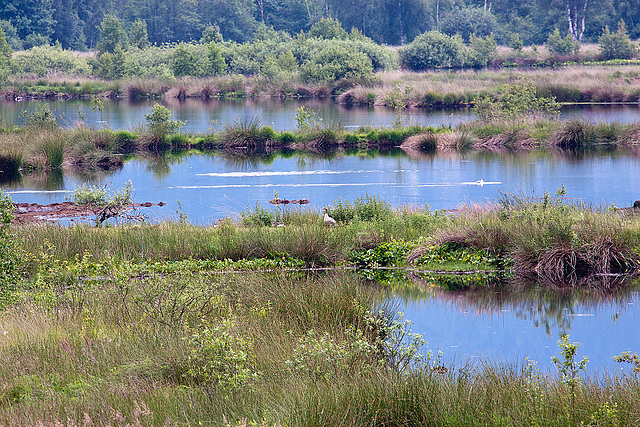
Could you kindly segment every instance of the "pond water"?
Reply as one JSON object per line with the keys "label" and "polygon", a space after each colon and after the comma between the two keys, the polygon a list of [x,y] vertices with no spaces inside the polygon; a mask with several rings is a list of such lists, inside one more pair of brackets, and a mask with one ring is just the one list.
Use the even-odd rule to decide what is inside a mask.
{"label": "pond water", "polygon": [[487,361],[522,366],[526,365],[525,358],[536,361],[541,369],[550,372],[556,372],[550,358],[561,354],[557,343],[563,333],[569,334],[570,341],[576,341],[580,343],[576,361],[588,356],[587,374],[594,375],[632,373],[631,365],[614,362],[613,357],[625,351],[640,352],[640,331],[637,327],[640,317],[640,293],[637,285],[612,295],[592,291],[586,294],[574,293],[559,293],[549,290],[533,289],[513,293],[490,290],[461,293],[425,288],[415,289],[396,292],[393,298],[398,310],[404,313],[405,318],[413,322],[412,331],[424,334],[428,349],[435,354],[441,350],[443,359],[459,365],[468,362],[475,363]]}
{"label": "pond water", "polygon": [[[268,126],[280,131],[296,129],[296,108],[303,105],[312,110],[317,119],[322,119],[323,124],[336,123],[348,128],[363,126],[381,127],[391,126],[395,118],[394,110],[388,108],[346,107],[327,100],[312,99],[306,100],[280,100],[268,98],[259,99],[219,100],[204,101],[191,99],[182,101],[176,100],[167,100],[159,102],[170,109],[174,119],[186,122],[183,132],[206,133],[212,129],[221,130],[225,124],[240,120],[256,120],[263,125]],[[99,128],[105,125],[112,129],[134,130],[145,122],[144,115],[149,113],[151,107],[156,101],[105,101],[102,114],[92,108],[91,102],[87,100],[46,101],[51,110],[55,111],[61,125],[67,127],[74,126],[79,120],[79,109],[87,125]],[[638,104],[632,105],[596,105],[564,106],[560,119],[580,118],[595,122],[609,122],[632,123],[640,119]],[[432,126],[449,125],[454,126],[462,122],[473,120],[476,116],[468,109],[433,110],[419,109],[409,109],[404,112],[406,123]],[[22,124],[21,113],[25,111],[33,111],[42,101],[0,102],[0,119],[3,125]]]}
{"label": "pond water", "polygon": [[[316,209],[319,220],[321,208],[340,199],[352,201],[367,194],[379,196],[393,205],[429,206],[433,209],[454,208],[464,204],[492,202],[506,193],[521,193],[537,197],[565,186],[569,199],[599,206],[630,206],[640,198],[640,157],[637,152],[593,152],[579,153],[525,152],[519,153],[449,152],[427,155],[409,155],[397,149],[386,152],[337,152],[318,155],[283,152],[251,157],[227,154],[188,154],[158,158],[141,158],[128,161],[121,170],[105,172],[31,174],[0,185],[17,202],[50,203],[64,201],[75,187],[85,182],[110,185],[118,189],[130,179],[135,189],[134,199],[139,202],[166,202],[167,206],[144,209],[144,213],[154,220],[177,219],[181,213],[194,223],[206,225],[226,216],[236,217],[256,206],[275,209],[267,202],[276,195],[290,199],[307,198],[312,202],[304,209]],[[521,363],[527,356],[550,370],[550,357],[559,354],[557,343],[560,333],[568,332],[572,341],[581,341],[579,356],[589,356],[589,373],[630,371],[628,367],[616,364],[611,357],[627,350],[638,352],[640,339],[639,319],[640,293],[636,290],[613,296],[569,296],[546,292],[507,295],[492,292],[459,294],[423,288],[420,292],[398,291],[391,298],[413,323],[413,331],[424,333],[430,350],[443,350],[445,360],[459,361],[486,359],[496,362]],[[296,101],[245,100],[239,101],[190,101],[169,103],[175,118],[187,121],[187,131],[205,132],[212,126],[219,128],[234,120],[254,118],[279,130],[295,129],[295,108],[302,104]],[[394,120],[394,113],[389,109],[345,108],[326,101],[309,100],[302,103],[315,111],[324,123],[339,122],[346,126],[387,126]],[[133,103],[122,101],[105,103],[103,118],[112,129],[132,129],[142,122],[153,102]],[[563,117],[580,117],[595,121],[636,122],[638,107],[622,106],[604,108],[593,107],[563,110]],[[467,110],[441,111],[410,110],[410,122],[429,125],[454,124],[473,118]],[[82,108],[88,124],[95,123],[101,118],[86,101],[50,103],[59,114],[64,113],[61,123],[69,127],[77,118],[78,108]],[[19,111],[37,104],[25,102],[16,104],[0,104],[0,117],[4,123],[19,123]]]}

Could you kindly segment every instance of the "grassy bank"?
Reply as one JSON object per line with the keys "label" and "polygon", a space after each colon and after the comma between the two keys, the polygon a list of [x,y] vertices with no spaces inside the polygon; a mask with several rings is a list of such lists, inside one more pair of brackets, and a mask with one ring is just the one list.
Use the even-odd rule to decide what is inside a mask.
{"label": "grassy bank", "polygon": [[408,106],[422,108],[453,108],[473,105],[478,96],[496,94],[502,85],[523,77],[532,82],[541,96],[555,96],[559,102],[574,103],[637,103],[640,98],[640,91],[634,83],[640,74],[640,66],[633,62],[610,61],[601,63],[591,62],[580,65],[563,64],[535,69],[501,68],[476,71],[435,71],[418,73],[400,70],[380,72],[368,78],[347,78],[336,81],[311,83],[293,78],[271,78],[263,76],[251,76],[233,75],[203,78],[186,77],[178,78],[149,78],[133,77],[120,80],[103,80],[98,78],[78,77],[22,78],[15,80],[0,91],[0,98],[7,100],[77,98],[98,96],[103,97],[138,99],[183,99],[187,98],[206,99],[254,97],[295,98],[331,98],[339,103],[349,105],[375,105],[396,108],[399,103]]}
{"label": "grassy bank", "polygon": [[555,120],[529,120],[484,122],[476,121],[460,125],[455,129],[448,127],[403,126],[403,115],[398,115],[394,128],[360,128],[351,132],[337,125],[321,125],[316,123],[304,112],[306,119],[302,119],[298,131],[278,132],[253,120],[239,121],[229,124],[216,133],[200,134],[167,133],[163,126],[175,126],[176,121],[168,121],[141,127],[137,132],[102,130],[87,127],[81,123],[67,130],[58,127],[50,112],[38,117],[36,122],[20,127],[0,129],[0,177],[6,181],[32,171],[65,170],[107,170],[121,167],[125,161],[133,156],[161,155],[170,152],[175,154],[196,150],[203,152],[217,151],[248,156],[272,153],[278,150],[297,151],[310,154],[329,153],[339,150],[386,150],[400,148],[410,155],[450,150],[542,149],[549,148],[568,151],[599,149],[609,150],[636,147],[640,137],[640,127],[636,124],[596,123],[574,120],[563,122]]}
{"label": "grassy bank", "polygon": [[[637,376],[583,378],[576,364],[577,382],[569,383],[532,365],[504,365],[497,362],[451,366],[426,353],[422,340],[410,334],[406,323],[384,304],[381,289],[353,272],[286,272],[304,266],[357,264],[361,267],[415,265],[425,268],[484,269],[513,264],[514,271],[520,266],[519,254],[528,249],[541,260],[558,249],[576,252],[578,260],[599,242],[612,240],[607,253],[632,261],[640,244],[638,219],[612,211],[602,212],[567,206],[554,199],[523,203],[510,199],[497,208],[465,210],[454,216],[425,210],[394,211],[376,197],[350,203],[340,200],[330,211],[339,221],[338,227],[326,228],[317,213],[279,210],[245,212],[241,224],[225,220],[216,228],[195,227],[185,223],[100,228],[47,226],[1,228],[4,266],[12,253],[23,261],[15,267],[16,279],[9,288],[3,274],[0,346],[0,423],[10,425],[41,424],[184,425],[200,423],[214,425],[532,425],[634,425],[640,417],[640,385]],[[275,220],[285,223],[285,227],[270,227]]]}

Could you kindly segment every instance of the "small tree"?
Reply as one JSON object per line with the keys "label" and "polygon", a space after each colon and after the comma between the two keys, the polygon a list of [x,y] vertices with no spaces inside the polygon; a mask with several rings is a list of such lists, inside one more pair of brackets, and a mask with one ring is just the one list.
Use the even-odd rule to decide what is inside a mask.
{"label": "small tree", "polygon": [[106,15],[100,25],[100,39],[96,46],[98,52],[100,57],[104,52],[113,53],[118,45],[122,50],[126,50],[128,46],[127,35],[119,19],[114,15]]}
{"label": "small tree", "polygon": [[150,44],[148,38],[148,34],[146,21],[139,19],[134,21],[131,27],[129,38],[131,45],[140,49],[146,49]]}
{"label": "small tree", "polygon": [[211,76],[216,76],[221,74],[225,72],[226,67],[226,63],[223,56],[220,47],[214,42],[210,42],[207,46],[207,60],[205,74]]}
{"label": "small tree", "polygon": [[204,44],[208,44],[213,42],[216,43],[223,43],[223,38],[219,26],[216,24],[210,24],[205,27],[202,33],[202,38],[201,36],[200,42]]}
{"label": "small tree", "polygon": [[361,52],[338,45],[330,45],[319,52],[315,55],[310,62],[301,67],[301,75],[304,80],[309,81],[335,81],[344,78],[363,78],[370,77],[373,73],[373,68],[372,63],[368,56]]}
{"label": "small tree", "polygon": [[126,68],[125,64],[126,58],[121,46],[117,45],[115,48],[113,53],[106,52],[101,55],[99,61],[100,65],[99,72],[100,76],[106,79],[116,80],[124,77]]}
{"label": "small tree", "polygon": [[470,50],[468,60],[469,65],[476,67],[486,67],[491,60],[497,55],[497,44],[492,34],[485,37],[476,37],[474,33],[470,37]]}
{"label": "small tree", "polygon": [[550,53],[561,55],[569,55],[573,53],[577,53],[580,48],[580,43],[572,38],[571,34],[568,34],[563,38],[560,34],[559,30],[556,28],[553,33],[550,34],[547,40],[546,45]]}
{"label": "small tree", "polygon": [[520,37],[519,34],[515,33],[511,35],[509,47],[515,52],[521,52],[523,48],[523,42]]}
{"label": "small tree", "polygon": [[156,103],[152,108],[151,113],[144,116],[147,123],[147,134],[145,138],[150,145],[156,147],[165,142],[166,135],[176,132],[185,125],[185,122],[173,120],[171,120],[171,114],[170,110],[163,106]]}
{"label": "small tree", "polygon": [[202,58],[194,48],[195,46],[181,42],[175,50],[173,51],[171,65],[171,69],[176,77],[181,77],[189,75],[192,76],[200,76],[203,74],[202,65]]}
{"label": "small tree", "polygon": [[631,41],[627,32],[626,26],[623,20],[619,20],[616,33],[611,33],[608,27],[605,27],[602,34],[598,39],[599,46],[603,59],[629,59],[635,56],[637,52],[637,48]]}
{"label": "small tree", "polygon": [[128,212],[131,209],[133,188],[131,181],[128,181],[125,186],[118,190],[111,189],[107,184],[103,185],[95,185],[91,186],[85,183],[80,186],[75,188],[73,193],[69,200],[75,204],[87,208],[95,214],[95,221],[97,227],[101,226],[104,222],[110,218],[117,218],[122,217],[128,219],[140,219],[140,217],[135,215],[129,215]]}

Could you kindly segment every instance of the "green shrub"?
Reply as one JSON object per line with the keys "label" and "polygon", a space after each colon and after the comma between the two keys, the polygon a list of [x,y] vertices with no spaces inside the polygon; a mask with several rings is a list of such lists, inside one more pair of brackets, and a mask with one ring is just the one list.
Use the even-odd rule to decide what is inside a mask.
{"label": "green shrub", "polygon": [[309,36],[311,37],[323,39],[338,39],[343,40],[347,38],[348,34],[342,27],[341,23],[339,21],[329,18],[324,18],[313,24],[313,25],[309,31]]}
{"label": "green shrub", "polygon": [[[203,67],[207,62],[202,56],[198,48],[194,45],[181,42],[174,50],[172,54],[171,69],[176,77],[188,76],[201,76],[204,72]],[[215,66],[221,66],[218,62]]]}
{"label": "green shrub", "polygon": [[161,105],[156,103],[149,114],[144,115],[147,125],[147,132],[145,136],[149,144],[159,144],[164,142],[166,135],[177,132],[186,123],[179,121],[171,120],[171,113],[169,109]]}
{"label": "green shrub", "polygon": [[516,33],[511,35],[509,46],[514,52],[521,52],[523,48],[523,42],[519,35],[519,34]]}
{"label": "green shrub", "polygon": [[619,20],[618,27],[616,33],[611,33],[608,27],[604,27],[602,35],[598,39],[599,47],[602,57],[607,60],[612,59],[629,59],[635,56],[637,52],[637,48],[636,47],[629,37],[626,26],[623,20]]}
{"label": "green shrub", "polygon": [[553,97],[550,98],[537,96],[536,89],[533,84],[525,80],[520,79],[515,83],[509,83],[500,87],[498,92],[497,97],[489,96],[481,96],[476,100],[474,110],[480,119],[485,121],[498,120],[520,120],[529,117],[556,115],[559,111],[560,106]]}
{"label": "green shrub", "polygon": [[235,335],[231,330],[231,324],[228,320],[219,325],[212,327],[206,326],[193,333],[188,341],[191,352],[189,358],[190,368],[187,373],[196,382],[202,384],[208,393],[220,392],[225,393],[235,393],[246,390],[259,376],[255,366],[255,362],[253,354],[253,344],[249,339]]}
{"label": "green shrub", "polygon": [[553,33],[550,34],[547,40],[546,45],[549,52],[561,55],[567,55],[578,52],[580,48],[580,43],[572,38],[571,34],[567,34],[564,38],[560,35],[558,28],[556,28]]}
{"label": "green shrub", "polygon": [[16,68],[19,73],[44,77],[48,75],[57,73],[74,76],[87,76],[91,74],[91,68],[86,60],[75,55],[72,51],[64,50],[60,45],[50,46],[42,46],[34,47],[28,50],[16,53],[14,60]]}
{"label": "green shrub", "polygon": [[21,257],[19,254],[19,250],[16,239],[10,232],[9,226],[13,220],[13,215],[14,207],[11,198],[0,191],[0,309],[12,301],[13,297],[13,292],[17,287],[17,283]]}
{"label": "green shrub", "polygon": [[367,55],[352,48],[330,45],[321,50],[320,52],[314,55],[310,62],[302,66],[300,70],[301,76],[305,81],[335,81],[344,78],[366,78],[372,76],[373,72],[373,66],[371,61]]}
{"label": "green shrub", "polygon": [[466,49],[463,41],[460,36],[449,36],[437,31],[430,31],[419,36],[410,44],[400,51],[400,59],[402,66],[413,71],[421,71],[438,68],[461,68],[465,65]]}

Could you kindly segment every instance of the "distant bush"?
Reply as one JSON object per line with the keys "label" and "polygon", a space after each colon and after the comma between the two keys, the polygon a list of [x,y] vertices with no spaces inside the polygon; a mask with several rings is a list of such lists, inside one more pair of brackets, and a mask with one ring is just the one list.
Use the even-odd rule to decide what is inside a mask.
{"label": "distant bush", "polygon": [[34,47],[26,51],[17,52],[14,57],[15,65],[19,73],[34,75],[40,77],[58,73],[74,76],[87,76],[91,74],[91,68],[86,60],[75,55],[72,51],[65,50],[59,45],[54,46],[44,46]]}
{"label": "distant bush", "polygon": [[348,49],[345,47],[336,45],[327,47],[314,56],[310,62],[302,66],[300,72],[303,79],[307,81],[333,81],[345,78],[363,78],[370,77],[373,72],[373,66],[371,61],[368,56],[354,49]]}
{"label": "distant bush", "polygon": [[604,59],[629,59],[635,56],[637,52],[637,48],[630,39],[624,21],[620,19],[616,33],[611,33],[608,27],[605,27],[602,34],[598,39],[599,47],[602,55]]}
{"label": "distant bush", "polygon": [[472,34],[470,37],[470,49],[467,56],[467,64],[472,67],[486,67],[491,60],[497,55],[497,44],[493,36],[491,35],[481,38]]}
{"label": "distant bush", "polygon": [[451,36],[435,31],[430,31],[419,36],[410,44],[400,51],[400,59],[402,66],[414,71],[421,71],[438,68],[461,68],[465,65],[466,52],[466,48],[460,36]]}
{"label": "distant bush", "polygon": [[579,52],[580,47],[580,43],[572,38],[572,37],[569,33],[563,38],[560,34],[559,30],[556,28],[553,33],[550,34],[547,40],[546,45],[550,53],[562,55],[568,55]]}
{"label": "distant bush", "polygon": [[176,77],[188,76],[194,76],[198,77],[204,75],[204,67],[207,62],[203,54],[204,53],[200,46],[196,46],[192,44],[181,43],[173,50],[172,54],[171,69]]}
{"label": "distant bush", "polygon": [[312,25],[309,34],[310,37],[325,39],[339,39],[343,40],[347,38],[348,34],[342,27],[341,23],[339,21],[329,18],[324,18]]}

